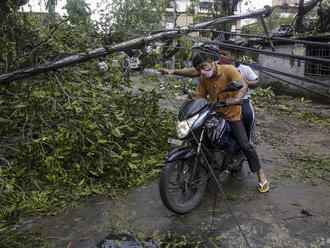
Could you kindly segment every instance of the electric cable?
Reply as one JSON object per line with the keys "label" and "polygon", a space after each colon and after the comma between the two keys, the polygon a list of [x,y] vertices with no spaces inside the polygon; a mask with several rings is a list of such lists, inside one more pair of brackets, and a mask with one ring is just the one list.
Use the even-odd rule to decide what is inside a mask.
{"label": "electric cable", "polygon": [[[282,59],[289,60],[295,59],[301,62],[302,63],[306,64],[311,65],[321,66],[322,68],[319,70],[324,70],[329,69],[330,72],[330,65],[326,65],[322,64],[322,65],[318,63],[312,62],[309,61],[309,58],[313,58],[314,61],[319,61],[324,62],[324,60],[330,62],[330,60],[321,58],[306,56],[299,56],[299,58],[298,59],[296,55],[282,54],[284,53],[277,53],[280,55],[277,57],[281,57]],[[258,50],[260,49],[254,49],[254,51],[252,52],[264,54],[267,53],[269,51]],[[304,59],[300,57],[306,57],[307,59],[307,61],[301,61],[299,60],[304,60]],[[240,46],[242,48],[238,50],[245,50],[246,47]],[[230,44],[227,44],[226,42],[226,44],[230,46]],[[211,42],[209,41],[204,41],[207,42]],[[248,48],[246,48],[246,49],[250,49]],[[273,53],[271,52],[269,52],[269,53]],[[222,46],[221,44],[220,46]]]}
{"label": "electric cable", "polygon": [[288,84],[290,84],[302,89],[307,90],[314,93],[318,95],[321,95],[325,97],[330,99],[330,95],[311,89],[308,88],[292,82],[290,82],[279,77],[273,75],[273,74],[263,71],[261,72],[269,76],[282,81]]}
{"label": "electric cable", "polygon": [[[321,95],[325,97],[330,98],[330,95],[311,89],[308,88],[292,82],[287,81],[278,77],[273,76],[273,75],[266,72],[266,71],[277,74],[287,74],[283,76],[291,77],[296,75],[282,73],[282,72],[267,68],[256,65],[238,60],[236,60],[237,62],[250,66],[258,68],[261,72],[271,76],[286,83],[291,84],[298,87],[311,92]],[[215,53],[202,51],[198,50],[200,52],[211,55],[215,55]],[[298,80],[300,78],[299,76]]]}
{"label": "electric cable", "polygon": [[210,29],[190,29],[200,32],[212,32],[219,33],[230,34],[236,36],[248,37],[255,38],[269,39],[287,42],[293,43],[297,43],[301,44],[318,46],[330,48],[330,43],[320,42],[310,41],[293,39],[287,38],[277,37],[273,35],[274,36],[267,36],[256,34],[242,34],[234,32],[225,31]]}
{"label": "electric cable", "polygon": [[[235,36],[237,36],[255,38],[269,39],[287,42],[289,43],[293,43],[309,45],[322,47],[326,47],[330,48],[330,43],[328,42],[320,42],[304,40],[295,39],[289,38],[285,38],[272,35],[273,36],[267,36],[259,34],[245,34],[234,32],[219,30],[212,29],[194,28],[192,28],[188,29],[192,31],[203,32],[210,32],[228,34]],[[179,31],[183,29],[170,29],[150,30],[129,29],[125,29],[128,31],[134,31],[145,32],[150,33],[157,32],[170,31],[168,30],[175,31]]]}
{"label": "electric cable", "polygon": [[[235,60],[238,62],[249,66],[256,67],[261,71],[263,72],[267,71],[273,73],[278,74],[291,78],[304,81],[308,83],[316,84],[316,85],[328,87],[330,86],[329,84],[318,81],[311,79],[302,77],[287,73],[264,67],[257,65],[249,63],[244,62],[239,60]],[[208,52],[198,49],[196,49],[192,48],[192,50],[214,56],[222,57],[224,57],[219,54],[217,54],[213,52]],[[308,91],[310,91],[314,93],[317,93],[317,92],[317,91],[310,89],[306,87],[301,86],[300,88],[302,88]],[[324,96],[329,98],[330,96],[326,94],[319,92],[318,93],[323,96]],[[292,83],[291,84],[296,86],[299,87],[298,84]]]}
{"label": "electric cable", "polygon": [[[326,87],[330,87],[330,83],[323,82],[318,80],[307,78],[305,78],[291,74],[286,73],[284,72],[276,71],[275,73],[281,74],[285,76],[291,77],[296,79],[301,80],[308,82],[312,84],[318,85]],[[271,72],[273,72],[276,70],[266,68],[266,67],[259,66],[259,68],[262,68],[263,70],[267,70]],[[231,48],[232,48],[232,45],[227,46]],[[229,44],[223,43],[224,45],[228,45]],[[234,46],[235,48],[241,46]],[[241,50],[242,50],[242,48],[238,48]],[[289,56],[293,56],[291,55],[286,55]],[[211,42],[207,42],[205,43],[209,43]],[[273,52],[269,52],[267,53],[271,53]],[[301,56],[299,57],[303,57],[305,56]],[[330,60],[326,60],[329,61],[330,64]],[[253,49],[256,50],[258,49]],[[265,52],[264,50],[263,53]],[[217,41],[216,43],[218,43]],[[283,55],[285,55],[284,53]],[[294,57],[296,57],[295,55]]]}
{"label": "electric cable", "polygon": [[318,58],[307,56],[294,55],[282,53],[268,51],[251,48],[238,45],[235,45],[217,41],[212,41],[200,39],[188,36],[187,37],[187,38],[193,41],[216,45],[227,48],[239,50],[249,51],[255,53],[271,56],[278,57],[283,57],[287,58],[303,60],[305,61],[320,62],[330,65],[330,59]]}
{"label": "electric cable", "polygon": [[[325,65],[321,65],[318,63],[310,62],[306,61],[302,61],[298,60],[301,63],[307,65],[305,64],[317,66],[322,66],[322,69],[329,69],[330,72],[330,66]],[[292,61],[292,59],[286,58],[281,58],[281,59],[289,61]],[[170,46],[166,46],[163,45],[159,47],[164,47],[173,48]],[[184,47],[183,47],[178,47],[176,48],[185,49]],[[217,56],[221,57],[223,56],[219,55]],[[219,51],[220,51],[220,49],[216,49]],[[205,49],[207,48],[206,46]],[[215,49],[217,48],[212,48]]]}

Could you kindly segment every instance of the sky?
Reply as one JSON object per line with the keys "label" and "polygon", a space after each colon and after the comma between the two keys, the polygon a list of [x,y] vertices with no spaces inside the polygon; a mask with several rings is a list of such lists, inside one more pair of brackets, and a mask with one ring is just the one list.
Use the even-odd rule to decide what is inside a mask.
{"label": "sky", "polygon": [[[45,0],[29,0],[28,4],[27,4],[23,6],[24,11],[30,11],[31,8],[33,12],[46,12],[45,4]],[[99,1],[91,0],[86,0],[84,1],[88,4],[92,11],[93,12],[92,17],[92,19],[96,19],[95,20],[99,19],[99,15],[96,13],[94,13],[97,9],[97,2]],[[65,0],[58,0],[57,3],[56,9],[55,11],[61,15],[65,15],[67,13],[66,12],[63,8],[65,5],[67,1]]]}
{"label": "sky", "polygon": [[[272,1],[273,0],[243,0],[241,6],[241,14],[245,13],[250,10],[263,8],[266,5],[271,5]],[[44,5],[45,0],[29,0],[28,4],[27,4],[23,7],[24,11],[29,11],[31,8],[33,12],[45,12],[45,3]],[[92,15],[92,19],[97,20],[101,17],[99,15],[97,12],[97,2],[102,2],[104,1],[90,0],[86,0],[86,3],[90,5],[89,6],[91,9],[93,13]],[[58,0],[58,3],[55,11],[61,15],[65,15],[65,10],[62,10],[66,3],[66,0]],[[248,2],[247,6],[245,3]]]}

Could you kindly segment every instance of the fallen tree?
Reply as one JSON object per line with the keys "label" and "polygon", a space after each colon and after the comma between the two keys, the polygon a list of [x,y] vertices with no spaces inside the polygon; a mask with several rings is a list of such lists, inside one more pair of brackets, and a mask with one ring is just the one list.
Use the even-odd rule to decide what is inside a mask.
{"label": "fallen tree", "polygon": [[260,9],[247,14],[239,15],[235,15],[219,18],[214,20],[192,25],[188,27],[185,27],[180,30],[168,31],[164,31],[154,34],[133,39],[119,43],[114,45],[106,46],[102,48],[95,49],[91,51],[84,53],[80,53],[69,56],[56,61],[45,63],[31,67],[21,69],[8,73],[0,75],[0,83],[8,82],[16,80],[21,79],[34,75],[74,65],[88,61],[92,59],[108,55],[117,52],[126,50],[130,48],[136,47],[143,46],[156,40],[161,40],[172,39],[194,31],[192,30],[195,29],[204,28],[225,22],[237,20],[241,19],[252,18],[260,16],[268,16],[272,12],[272,8],[266,6],[262,9]]}

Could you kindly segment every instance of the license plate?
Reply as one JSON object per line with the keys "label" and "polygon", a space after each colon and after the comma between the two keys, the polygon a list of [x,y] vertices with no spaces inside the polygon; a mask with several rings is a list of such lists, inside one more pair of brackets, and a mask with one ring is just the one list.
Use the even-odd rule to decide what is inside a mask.
{"label": "license plate", "polygon": [[184,142],[180,140],[174,139],[169,138],[168,141],[168,143],[173,144],[179,146],[183,145]]}

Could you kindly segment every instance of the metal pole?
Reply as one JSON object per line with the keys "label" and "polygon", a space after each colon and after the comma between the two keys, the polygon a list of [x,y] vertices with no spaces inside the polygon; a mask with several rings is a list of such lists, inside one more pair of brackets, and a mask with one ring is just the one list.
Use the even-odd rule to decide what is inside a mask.
{"label": "metal pole", "polygon": [[269,31],[268,30],[264,19],[263,16],[261,16],[257,18],[260,20],[260,21],[263,27],[264,31],[266,35],[266,37],[267,35],[269,40],[273,53],[275,50],[273,43],[269,34]]}
{"label": "metal pole", "polygon": [[[176,11],[176,0],[173,0],[173,29],[177,28],[176,27],[177,12]],[[175,62],[176,64],[175,53],[172,57],[172,69],[175,69]],[[172,46],[173,44],[173,50],[175,47],[175,43],[173,39]]]}

